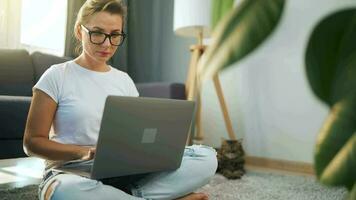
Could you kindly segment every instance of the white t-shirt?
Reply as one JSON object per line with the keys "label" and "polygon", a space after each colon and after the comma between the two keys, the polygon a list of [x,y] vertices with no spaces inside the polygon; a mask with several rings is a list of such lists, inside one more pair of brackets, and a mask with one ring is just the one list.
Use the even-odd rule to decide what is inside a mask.
{"label": "white t-shirt", "polygon": [[87,69],[77,64],[73,61],[69,61],[64,63],[51,66],[42,76],[34,87],[48,94],[58,105],[53,123],[53,127],[54,133],[49,134],[49,139],[64,144],[89,145],[95,145],[98,137],[105,102],[107,95],[134,96],[139,96],[138,92],[133,81],[126,73],[111,67],[109,72],[98,72]]}

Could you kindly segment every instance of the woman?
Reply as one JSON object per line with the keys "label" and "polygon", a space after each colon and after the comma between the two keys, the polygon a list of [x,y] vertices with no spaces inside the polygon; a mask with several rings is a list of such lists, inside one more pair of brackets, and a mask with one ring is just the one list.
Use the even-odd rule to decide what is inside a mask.
{"label": "woman", "polygon": [[[78,166],[91,160],[95,153],[95,146],[98,136],[105,99],[109,95],[139,96],[134,84],[128,75],[106,64],[124,40],[125,36],[123,32],[126,9],[120,0],[88,0],[79,11],[74,29],[74,34],[82,46],[82,53],[74,60],[51,66],[43,75],[33,89],[33,96],[27,121],[24,138],[24,148],[26,153],[31,156],[36,156],[46,159],[46,169],[44,178],[39,188],[39,195],[40,199],[153,199],[208,199],[207,195],[200,193],[191,193],[208,182],[215,172],[217,166],[216,153],[213,149],[205,146],[192,146],[186,148],[181,166],[178,170],[150,174],[132,183],[126,192],[103,182],[89,179],[76,175],[59,172],[56,168],[72,160],[83,160]],[[50,134],[50,130],[52,123],[54,132]]]}

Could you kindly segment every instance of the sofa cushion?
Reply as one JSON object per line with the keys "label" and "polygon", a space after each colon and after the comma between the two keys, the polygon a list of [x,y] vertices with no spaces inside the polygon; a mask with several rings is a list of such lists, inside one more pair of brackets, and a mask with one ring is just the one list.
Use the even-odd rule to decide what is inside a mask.
{"label": "sofa cushion", "polygon": [[53,55],[43,53],[39,52],[35,52],[31,54],[31,55],[34,67],[35,80],[35,84],[36,83],[45,71],[52,65],[62,63],[72,59],[68,57],[60,57]]}
{"label": "sofa cushion", "polygon": [[15,140],[10,139],[8,140],[1,140],[0,151],[0,159],[5,159],[22,157],[26,157],[26,155],[24,152],[23,148],[23,144],[22,139],[20,140],[13,139]]}
{"label": "sofa cushion", "polygon": [[0,94],[3,95],[28,96],[32,96],[32,88],[34,81],[34,71],[32,62],[31,58],[26,50],[18,50],[0,49]]}
{"label": "sofa cushion", "polygon": [[6,96],[0,95],[0,114],[1,112],[0,119],[0,140],[17,139],[22,140],[24,133],[25,126],[28,113],[31,101],[31,97],[10,96]]}
{"label": "sofa cushion", "polygon": [[141,97],[150,97],[163,98],[178,99],[182,99],[182,100],[186,99],[185,92],[185,85],[181,83],[173,83],[157,82],[153,82],[151,83],[136,83],[136,86]]}

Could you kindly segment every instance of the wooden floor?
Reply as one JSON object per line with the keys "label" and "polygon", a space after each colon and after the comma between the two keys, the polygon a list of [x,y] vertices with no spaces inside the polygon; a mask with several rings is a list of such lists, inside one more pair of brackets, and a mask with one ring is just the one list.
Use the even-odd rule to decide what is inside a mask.
{"label": "wooden floor", "polygon": [[274,159],[257,157],[251,156],[246,156],[245,159],[245,164],[246,168],[249,168],[255,170],[266,170],[287,174],[313,176],[315,175],[314,168],[313,164],[310,163],[291,161]]}
{"label": "wooden floor", "polygon": [[19,158],[15,159],[6,159],[0,160],[0,189],[8,188],[21,187],[28,185],[34,184],[38,184],[42,178],[44,167],[44,160],[36,158]]}
{"label": "wooden floor", "polygon": [[308,177],[312,177],[316,176],[314,174],[299,172],[295,172],[287,170],[275,169],[263,167],[251,165],[245,165],[245,169],[248,171],[264,172],[268,172],[280,174],[289,175],[304,176]]}

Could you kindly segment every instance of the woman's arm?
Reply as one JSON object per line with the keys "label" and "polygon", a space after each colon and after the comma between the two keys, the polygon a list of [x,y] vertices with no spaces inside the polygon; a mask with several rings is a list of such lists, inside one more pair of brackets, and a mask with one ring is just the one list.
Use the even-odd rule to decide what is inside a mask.
{"label": "woman's arm", "polygon": [[33,96],[28,116],[24,135],[23,144],[25,153],[30,156],[37,156],[45,159],[52,160],[67,160],[84,159],[88,159],[92,158],[94,150],[92,148],[75,145],[63,144],[53,141],[49,140],[49,134],[50,130],[57,107],[57,104],[52,98],[42,91],[38,89],[34,89]]}

